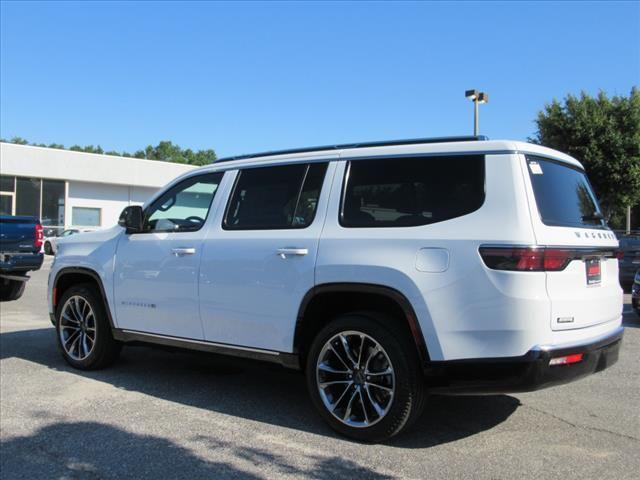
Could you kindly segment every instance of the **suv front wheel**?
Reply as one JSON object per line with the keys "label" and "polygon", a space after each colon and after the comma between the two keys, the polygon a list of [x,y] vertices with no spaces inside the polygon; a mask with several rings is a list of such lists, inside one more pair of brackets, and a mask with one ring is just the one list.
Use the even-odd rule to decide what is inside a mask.
{"label": "suv front wheel", "polygon": [[58,303],[56,311],[56,331],[59,348],[65,360],[72,366],[79,369],[88,370],[103,368],[114,362],[118,356],[122,345],[113,338],[104,303],[97,289],[91,284],[79,284],[71,287],[65,291]]}
{"label": "suv front wheel", "polygon": [[395,435],[415,421],[421,413],[426,393],[415,348],[404,335],[398,334],[386,327],[376,314],[359,313],[340,316],[334,320],[317,335],[310,348],[306,370],[308,388],[313,402],[330,426],[342,434],[361,441],[374,442],[382,441]]}

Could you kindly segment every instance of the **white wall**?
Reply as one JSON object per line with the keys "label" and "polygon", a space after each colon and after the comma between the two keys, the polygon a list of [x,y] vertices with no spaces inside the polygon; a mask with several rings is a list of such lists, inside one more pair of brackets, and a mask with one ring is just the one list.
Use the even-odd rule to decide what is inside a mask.
{"label": "white wall", "polygon": [[141,205],[147,201],[159,189],[155,188],[142,187],[130,186],[129,189],[129,193],[130,205],[139,204]]}
{"label": "white wall", "polygon": [[99,182],[107,184],[126,185],[159,188],[178,176],[195,168],[194,166],[160,161],[111,156],[12,144],[0,143],[0,166],[3,175],[9,175],[90,182]]}
{"label": "white wall", "polygon": [[69,181],[68,186],[68,196],[65,208],[65,220],[66,226],[72,226],[72,207],[78,207],[101,208],[101,227],[106,228],[116,224],[123,208],[129,205],[144,203],[148,198],[156,192],[157,188],[111,185],[88,182],[79,182]]}
{"label": "white wall", "polygon": [[105,228],[116,224],[122,209],[128,205],[144,203],[159,189],[180,175],[196,168],[194,166],[149,160],[92,154],[38,147],[0,143],[0,171],[2,175],[23,177],[67,180],[67,198],[65,204],[65,227],[71,226],[73,217],[72,212],[73,207],[101,208],[101,227]]}

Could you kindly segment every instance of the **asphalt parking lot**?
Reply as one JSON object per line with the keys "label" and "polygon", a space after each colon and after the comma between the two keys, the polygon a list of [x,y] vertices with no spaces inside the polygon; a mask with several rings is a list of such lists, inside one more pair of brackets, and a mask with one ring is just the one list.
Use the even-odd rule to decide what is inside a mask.
{"label": "asphalt parking lot", "polygon": [[58,353],[45,304],[49,259],[42,270],[34,273],[22,300],[0,304],[0,478],[186,478],[299,478],[322,479],[351,478],[507,478],[519,477],[606,478],[638,478],[640,460],[640,320],[631,311],[626,295],[625,314],[626,333],[619,363],[608,370],[572,384],[528,394],[475,397],[432,397],[423,417],[413,429],[383,445],[363,445],[336,436],[318,416],[308,400],[302,375],[276,367],[214,356],[137,347],[124,348],[120,361],[108,370],[87,373],[70,369]]}

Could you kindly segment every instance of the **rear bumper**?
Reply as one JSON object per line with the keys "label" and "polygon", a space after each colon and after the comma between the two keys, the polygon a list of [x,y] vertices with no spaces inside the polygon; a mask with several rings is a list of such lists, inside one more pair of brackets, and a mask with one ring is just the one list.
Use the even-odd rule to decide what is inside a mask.
{"label": "rear bumper", "polygon": [[42,253],[0,253],[0,274],[36,270],[40,269],[43,262],[44,256]]}
{"label": "rear bumper", "polygon": [[0,253],[0,274],[36,270],[40,269],[43,262],[44,256],[42,253]]}
{"label": "rear bumper", "polygon": [[[503,359],[482,359],[442,362],[433,362],[426,366],[425,373],[431,392],[446,394],[483,394],[512,393],[532,391],[556,385],[567,383],[606,369],[617,362],[624,329],[620,327],[613,332],[601,338],[593,340],[589,343],[557,347],[539,347],[530,351],[522,357]],[[579,353],[583,354],[582,361],[573,364],[550,366],[550,359]]]}

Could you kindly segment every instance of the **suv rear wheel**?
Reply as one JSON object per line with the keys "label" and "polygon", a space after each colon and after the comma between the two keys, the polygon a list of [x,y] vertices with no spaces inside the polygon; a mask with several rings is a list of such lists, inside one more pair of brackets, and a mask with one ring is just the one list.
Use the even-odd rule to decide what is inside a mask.
{"label": "suv rear wheel", "polygon": [[105,307],[99,292],[93,284],[79,284],[71,287],[65,291],[57,305],[56,314],[56,327],[58,346],[65,360],[72,366],[79,369],[88,370],[103,368],[114,362],[117,358],[122,345],[113,338]]}
{"label": "suv rear wheel", "polygon": [[308,388],[313,402],[330,426],[342,434],[361,441],[373,442],[382,441],[395,435],[415,421],[421,413],[426,394],[415,347],[402,335],[396,333],[384,326],[376,314],[358,313],[339,316],[328,325],[314,338],[308,357],[306,371]]}

